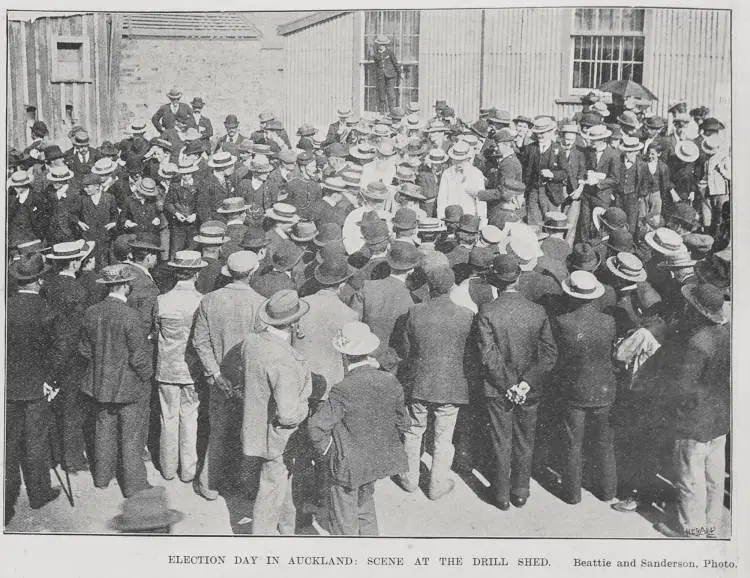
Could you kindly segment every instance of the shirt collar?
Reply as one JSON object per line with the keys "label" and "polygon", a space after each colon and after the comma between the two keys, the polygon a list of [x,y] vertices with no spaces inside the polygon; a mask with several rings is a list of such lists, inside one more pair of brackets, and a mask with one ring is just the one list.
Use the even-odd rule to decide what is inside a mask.
{"label": "shirt collar", "polygon": [[265,328],[269,334],[274,336],[286,342],[287,343],[291,343],[291,333],[279,329],[273,326],[269,325]]}
{"label": "shirt collar", "polygon": [[20,289],[16,292],[19,293],[28,294],[39,295],[39,291],[26,289]]}
{"label": "shirt collar", "polygon": [[69,187],[69,186],[68,182],[62,186],[56,192],[57,199],[67,198],[67,191]]}
{"label": "shirt collar", "polygon": [[76,274],[71,271],[67,270],[63,270],[58,273],[60,276],[64,276],[76,279]]}
{"label": "shirt collar", "polygon": [[29,189],[17,194],[17,199],[20,204],[24,204],[27,199],[28,199],[30,193]]}
{"label": "shirt collar", "polygon": [[128,298],[123,295],[116,293],[109,293],[108,297],[110,297],[118,300],[124,303],[127,303],[127,299]]}
{"label": "shirt collar", "polygon": [[353,363],[348,365],[347,370],[349,372],[356,368],[361,367],[368,366],[378,368],[379,366],[378,362],[373,358],[368,356],[367,358],[361,361]]}

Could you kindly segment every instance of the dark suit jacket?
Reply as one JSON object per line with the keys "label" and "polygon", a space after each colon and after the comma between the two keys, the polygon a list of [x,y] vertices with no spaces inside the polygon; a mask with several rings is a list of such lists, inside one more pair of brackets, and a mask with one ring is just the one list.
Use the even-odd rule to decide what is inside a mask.
{"label": "dark suit jacket", "polygon": [[428,402],[458,404],[469,403],[469,376],[475,364],[469,352],[468,342],[474,316],[471,311],[452,302],[448,295],[442,295],[423,303],[412,306],[407,313],[404,329],[396,348],[403,361],[399,373],[399,377],[410,397]]}
{"label": "dark suit jacket", "polygon": [[43,382],[53,385],[53,372],[49,362],[52,329],[54,325],[53,314],[44,299],[37,294],[25,293],[14,293],[8,298],[6,312],[6,326],[7,330],[6,355],[7,366],[6,381],[6,395],[8,401],[25,401],[43,398]]}
{"label": "dark suit jacket", "polygon": [[620,172],[621,160],[619,154],[608,145],[603,152],[598,163],[596,161],[596,155],[594,151],[591,151],[589,161],[591,169],[597,172],[604,173],[606,176],[597,186],[587,187],[588,193],[593,202],[592,206],[599,206],[608,207],[612,201],[610,194],[616,196],[617,190],[620,183]]}
{"label": "dark suit jacket", "polygon": [[97,149],[90,147],[87,162],[83,162],[73,148],[69,149],[64,156],[65,163],[76,176],[79,180],[83,176],[90,173],[92,168],[96,161],[100,159],[102,155],[100,153]]}
{"label": "dark suit jacket", "polygon": [[582,407],[600,407],[612,404],[615,398],[616,386],[612,361],[614,344],[616,336],[614,319],[608,315],[601,313],[595,303],[587,303],[568,313],[557,317],[554,324],[559,356],[557,368],[555,372],[556,379],[561,388],[561,392],[569,404]]}
{"label": "dark suit jacket", "polygon": [[548,373],[556,364],[558,356],[557,348],[546,313],[542,307],[531,302],[519,293],[502,292],[494,302],[480,306],[476,319],[476,334],[478,350],[484,375],[484,395],[488,397],[501,397],[512,386],[524,381],[529,384],[530,390],[527,396],[528,401],[534,401],[540,396]]}
{"label": "dark suit jacket", "polygon": [[150,395],[153,366],[151,351],[137,311],[114,297],[107,297],[101,302],[91,306],[85,313],[79,348],[79,352],[90,361],[80,390],[100,403],[134,403]]}
{"label": "dark suit jacket", "polygon": [[372,58],[375,65],[376,75],[390,79],[398,77],[400,72],[399,64],[394,54],[390,48],[386,48],[382,53],[375,49],[373,51]]}
{"label": "dark suit jacket", "polygon": [[439,181],[437,176],[429,169],[422,169],[417,173],[416,184],[422,188],[422,193],[427,199],[419,204],[427,214],[431,218],[436,216],[436,202],[439,189]]}
{"label": "dark suit jacket", "polygon": [[97,245],[102,244],[107,245],[110,239],[115,233],[114,229],[106,230],[105,225],[111,222],[117,223],[118,217],[118,209],[114,196],[108,193],[102,193],[98,206],[96,207],[90,197],[85,195],[81,196],[81,203],[77,208],[79,213],[74,216],[76,223],[79,219],[90,227],[89,231],[79,233],[83,239],[96,241]]}
{"label": "dark suit jacket", "polygon": [[501,211],[502,187],[505,182],[509,180],[521,180],[523,173],[522,166],[518,158],[514,153],[508,156],[498,160],[497,165],[489,173],[486,190],[480,191],[477,197],[478,200],[487,202],[487,216],[490,223],[497,219]]}
{"label": "dark suit jacket", "polygon": [[50,367],[58,384],[64,387],[72,387],[77,389],[80,385],[80,379],[85,363],[79,356],[77,348],[84,315],[89,302],[89,297],[83,286],[77,279],[64,275],[55,275],[49,282],[44,285],[44,296],[51,310],[54,314],[59,328],[59,338],[50,352],[49,359]]}
{"label": "dark suit jacket", "polygon": [[213,172],[207,178],[196,184],[197,191],[196,204],[199,222],[203,223],[209,220],[222,220],[221,215],[216,211],[224,199],[232,197],[236,194],[230,179],[228,179],[222,184]]}
{"label": "dark suit jacket", "polygon": [[[152,123],[158,133],[162,133],[167,130],[174,128],[175,124],[175,115],[172,111],[169,102],[160,106],[156,113],[152,117]],[[188,126],[195,126],[194,118],[192,114],[192,109],[187,103],[178,103],[178,112],[181,112],[188,117]]]}
{"label": "dark suit jacket", "polygon": [[231,147],[238,147],[241,142],[248,138],[238,132],[231,143],[228,142],[228,134],[224,134],[223,136],[218,139],[215,147],[214,152],[220,151],[225,144]]}
{"label": "dark suit jacket", "polygon": [[173,183],[169,188],[164,201],[164,212],[168,219],[172,227],[194,227],[196,223],[191,224],[178,222],[175,217],[175,213],[179,212],[186,217],[196,213],[197,187],[195,184],[189,187],[184,187],[178,183]]}
{"label": "dark suit jacket", "polygon": [[[634,164],[635,174],[635,187],[634,194],[640,197],[647,196],[652,190],[652,177],[645,163],[637,156]],[[621,159],[621,164],[619,170],[619,176],[620,182],[618,188],[618,197],[623,197],[625,189],[626,169],[624,155]]]}
{"label": "dark suit jacket", "polygon": [[[139,232],[158,233],[161,228],[161,214],[156,201],[151,201],[147,200],[143,202],[133,197],[129,197],[125,202],[119,217],[120,228],[125,231],[135,233]],[[138,226],[129,229],[124,227],[126,219],[134,222]],[[154,225],[154,219],[159,219],[159,224]]]}
{"label": "dark suit jacket", "polygon": [[[198,131],[201,135],[201,139],[208,141],[212,137],[214,133],[212,124],[209,118],[202,115],[201,116],[197,126]],[[194,119],[194,115],[192,118]]]}
{"label": "dark suit jacket", "polygon": [[30,190],[24,203],[20,204],[15,194],[8,195],[7,209],[8,213],[8,239],[11,244],[38,239],[43,239],[46,233],[47,213],[47,205],[46,200],[42,195]]}
{"label": "dark suit jacket", "polygon": [[159,295],[159,290],[153,278],[148,275],[139,267],[135,265],[130,266],[136,278],[131,282],[132,290],[127,299],[127,304],[138,312],[142,328],[146,335],[151,333],[156,305],[157,299]]}
{"label": "dark suit jacket", "polygon": [[[324,141],[321,146],[321,148],[325,148],[330,145],[334,143],[341,142],[345,142],[346,139],[342,140],[341,135],[339,135],[340,124],[338,121],[329,125],[325,140]],[[350,126],[345,129],[344,135],[348,136],[351,131]]]}
{"label": "dark suit jacket", "polygon": [[366,366],[360,366],[347,373],[342,381],[331,389],[329,397],[308,421],[308,434],[319,454],[327,454],[330,471],[334,482],[348,488],[354,488],[394,474],[405,473],[408,468],[401,437],[412,425],[405,407],[403,391],[397,379],[388,373]]}
{"label": "dark suit jacket", "polygon": [[578,145],[574,145],[568,155],[561,147],[558,157],[558,163],[561,170],[565,172],[564,176],[558,172],[553,172],[555,179],[564,179],[564,184],[566,185],[568,194],[577,188],[580,180],[585,180],[587,168],[586,159],[586,153]]}
{"label": "dark suit jacket", "polygon": [[[559,163],[560,146],[553,142],[543,154],[540,149],[539,144],[535,142],[526,147],[526,174],[527,190],[538,189],[541,194],[546,194],[553,203],[559,206],[565,198],[563,189],[567,174],[565,170]],[[545,169],[550,170],[553,175],[553,179],[544,179],[540,173]]]}
{"label": "dark suit jacket", "polygon": [[66,197],[58,200],[54,189],[51,185],[46,189],[48,220],[46,235],[48,242],[52,244],[74,240],[76,236],[73,232],[72,226],[75,221],[74,217],[80,206],[81,198],[80,191],[72,186],[69,187],[66,193]]}
{"label": "dark suit jacket", "polygon": [[309,220],[312,216],[312,207],[317,201],[321,199],[321,189],[319,184],[313,181],[296,177],[287,182],[287,197],[285,202],[296,207],[299,217],[304,220]]}

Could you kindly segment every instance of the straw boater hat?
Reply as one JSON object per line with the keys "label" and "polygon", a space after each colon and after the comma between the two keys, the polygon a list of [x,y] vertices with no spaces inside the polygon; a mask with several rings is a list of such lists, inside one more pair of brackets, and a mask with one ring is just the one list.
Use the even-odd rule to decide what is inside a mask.
{"label": "straw boater hat", "polygon": [[612,136],[612,131],[608,129],[605,125],[599,124],[591,127],[588,133],[587,138],[590,140],[601,140],[609,138]]}
{"label": "straw boater hat", "polygon": [[194,242],[203,245],[221,245],[229,241],[230,237],[226,236],[226,225],[220,221],[214,221],[208,221],[200,225],[199,234],[193,237]]}
{"label": "straw boater hat", "polygon": [[276,221],[290,223],[295,223],[301,219],[297,214],[296,206],[285,203],[274,203],[272,207],[265,212],[265,216]]}
{"label": "straw boater hat", "polygon": [[443,164],[448,161],[448,156],[442,148],[437,148],[430,150],[427,156],[424,160],[425,164],[432,165]]}
{"label": "straw boater hat", "polygon": [[345,355],[356,356],[367,355],[372,353],[377,350],[380,345],[380,340],[370,329],[368,325],[362,322],[354,321],[345,324],[333,339],[332,344],[335,350]]}
{"label": "straw boater hat", "polygon": [[685,268],[691,268],[698,262],[692,258],[687,248],[685,251],[667,256],[665,261],[658,263],[658,266],[662,268],[674,269]]}
{"label": "straw boater hat", "polygon": [[220,150],[212,155],[207,164],[211,167],[214,168],[224,169],[234,165],[236,161],[236,157],[224,150]]}
{"label": "straw boater hat", "polygon": [[688,303],[708,319],[717,324],[723,325],[729,321],[728,311],[725,305],[725,300],[723,291],[711,284],[704,283],[699,285],[690,284],[684,285],[681,289],[682,294]]}
{"label": "straw boater hat", "polygon": [[118,168],[118,164],[110,157],[103,157],[95,162],[91,170],[92,173],[102,176],[108,175],[114,172]]}
{"label": "straw boater hat", "polygon": [[633,283],[645,281],[647,277],[647,273],[644,268],[642,262],[638,257],[631,253],[625,252],[620,252],[606,260],[607,267],[612,274],[620,278]]}
{"label": "straw boater hat", "polygon": [[153,198],[157,197],[158,193],[155,181],[149,177],[145,177],[140,180],[136,186],[137,191],[143,196],[149,198]]}
{"label": "straw boater hat", "polygon": [[673,255],[682,252],[686,250],[682,237],[676,232],[667,228],[663,227],[651,232],[646,233],[645,238],[646,243],[653,249],[664,255]]}
{"label": "straw boater hat", "polygon": [[447,228],[442,220],[438,218],[433,218],[429,217],[423,219],[418,222],[418,232],[431,233],[437,233],[442,232],[447,230]]}
{"label": "straw boater hat", "polygon": [[168,162],[159,166],[158,173],[159,177],[166,180],[170,180],[178,176],[178,168],[176,164]]}
{"label": "straw boater hat", "polygon": [[50,182],[66,182],[74,178],[73,173],[67,166],[64,165],[60,166],[55,166],[50,169],[47,175],[47,180]]}
{"label": "straw boater hat", "polygon": [[131,121],[131,123],[128,132],[133,135],[143,135],[146,131],[146,123],[145,119],[135,119]]}
{"label": "straw boater hat", "polygon": [[51,253],[47,254],[47,259],[58,260],[73,260],[82,259],[89,255],[93,250],[96,242],[92,241],[87,242],[82,239],[74,241],[60,243],[53,245]]}
{"label": "straw boater hat", "polygon": [[32,183],[33,179],[33,173],[22,170],[17,170],[12,174],[8,180],[7,185],[9,188],[26,187]]}
{"label": "straw boater hat", "polygon": [[635,152],[640,150],[643,148],[643,144],[637,137],[631,136],[623,136],[620,146],[620,150],[624,152]]}
{"label": "straw boater hat", "polygon": [[386,185],[380,181],[374,181],[370,183],[363,189],[362,194],[366,197],[373,200],[383,200],[387,198],[389,193],[388,189]]}
{"label": "straw boater hat", "polygon": [[531,131],[536,134],[540,134],[552,131],[557,129],[557,125],[554,120],[550,117],[546,116],[542,116],[534,120],[531,127]]}
{"label": "straw boater hat", "polygon": [[23,283],[29,283],[38,279],[51,270],[50,265],[46,264],[42,255],[38,253],[34,253],[29,256],[22,256],[11,264],[8,272],[10,276]]}
{"label": "straw boater hat", "polygon": [[375,152],[373,148],[369,145],[360,142],[360,144],[353,146],[349,149],[349,155],[355,159],[364,160],[370,160],[374,158]]}
{"label": "straw boater hat", "polygon": [[190,162],[189,160],[183,158],[179,160],[178,170],[177,168],[178,174],[192,174],[201,170],[197,163]]}
{"label": "straw boater hat", "polygon": [[552,231],[562,231],[570,229],[570,224],[567,217],[564,213],[557,211],[552,211],[545,213],[544,218],[543,228]]}
{"label": "straw boater hat", "polygon": [[269,298],[264,301],[258,312],[258,318],[266,324],[274,326],[282,326],[291,324],[298,320],[308,312],[310,307],[308,302],[304,299],[300,299],[296,291],[291,289],[285,289],[278,291]]}
{"label": "straw boater hat", "polygon": [[201,253],[197,251],[187,250],[182,250],[175,253],[174,259],[168,262],[167,265],[175,269],[194,270],[201,269],[209,264],[201,258]]}
{"label": "straw boater hat", "polygon": [[571,273],[568,279],[563,279],[561,285],[563,291],[567,294],[578,299],[587,300],[597,299],[603,295],[605,291],[603,284],[591,273],[587,271],[579,270]]}
{"label": "straw boater hat", "polygon": [[220,206],[216,210],[217,213],[222,214],[232,214],[244,212],[248,207],[243,197],[228,197],[230,198],[223,199]]}
{"label": "straw boater hat", "polygon": [[387,45],[391,43],[391,39],[387,36],[383,35],[379,35],[374,39],[375,44],[383,45]]}
{"label": "straw boater hat", "polygon": [[463,161],[467,160],[471,157],[470,146],[464,141],[459,141],[449,149],[448,156],[452,159],[456,161]]}
{"label": "straw boater hat", "polygon": [[227,277],[232,277],[233,273],[239,276],[245,276],[259,267],[259,259],[256,253],[252,251],[243,250],[237,251],[230,254],[225,265],[221,268],[221,274]]}
{"label": "straw boater hat", "polygon": [[249,169],[251,173],[271,173],[274,169],[267,156],[260,154],[256,154],[250,163]]}
{"label": "straw boater hat", "polygon": [[699,157],[699,151],[697,145],[692,141],[686,140],[684,141],[680,141],[675,148],[675,155],[684,162],[688,163],[696,161]]}
{"label": "straw boater hat", "polygon": [[140,491],[125,500],[122,507],[122,514],[115,516],[110,523],[110,527],[121,532],[138,531],[162,528],[170,526],[182,520],[184,516],[181,512],[168,508],[165,488],[161,486],[155,486]]}
{"label": "straw boater hat", "polygon": [[135,275],[133,272],[132,267],[126,264],[115,264],[103,268],[100,273],[100,277],[96,279],[96,283],[108,285],[115,284],[119,284],[131,282],[135,279]]}
{"label": "straw boater hat", "polygon": [[536,266],[538,261],[539,251],[538,244],[535,239],[529,236],[524,235],[519,237],[511,237],[508,243],[503,250],[504,253],[515,257],[519,261],[519,265],[522,271],[532,271]]}

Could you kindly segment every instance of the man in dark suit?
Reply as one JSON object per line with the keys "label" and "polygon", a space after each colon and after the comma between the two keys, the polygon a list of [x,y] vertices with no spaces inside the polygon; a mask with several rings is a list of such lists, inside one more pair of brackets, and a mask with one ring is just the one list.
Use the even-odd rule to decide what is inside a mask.
{"label": "man in dark suit", "polygon": [[400,81],[402,74],[401,68],[393,52],[389,47],[391,43],[391,38],[380,34],[375,40],[374,50],[372,52],[372,57],[375,66],[376,82],[376,87],[378,95],[378,106],[379,112],[386,114],[390,113],[398,104],[397,87]]}
{"label": "man in dark suit", "polygon": [[6,389],[5,520],[6,525],[14,514],[14,506],[20,492],[22,472],[31,508],[38,509],[57,498],[61,489],[51,489],[48,460],[49,444],[49,417],[48,398],[53,390],[53,377],[49,361],[53,316],[45,301],[39,294],[41,286],[40,278],[49,271],[39,253],[13,262],[8,273],[17,282],[18,290],[8,298],[6,326],[8,332]]}
{"label": "man in dark suit", "polygon": [[351,108],[347,106],[338,109],[338,121],[330,124],[325,139],[321,145],[323,149],[334,143],[347,143],[347,138],[352,128],[347,124],[347,119],[351,117],[352,113]]}
{"label": "man in dark suit", "polygon": [[644,198],[650,194],[651,178],[647,165],[640,157],[639,153],[643,145],[636,137],[624,136],[620,145],[620,149],[623,153],[619,173],[620,180],[616,202],[625,212],[627,216],[628,229],[632,235],[636,235],[640,217],[646,215],[640,215],[640,208]]}
{"label": "man in dark suit", "polygon": [[67,151],[64,158],[66,164],[73,172],[79,181],[84,176],[90,173],[93,166],[101,157],[100,152],[96,149],[91,147],[89,133],[82,129],[75,132],[72,137],[73,147]]}
{"label": "man in dark suit", "polygon": [[81,237],[88,241],[95,241],[96,266],[99,268],[110,263],[110,242],[117,224],[118,214],[118,207],[113,195],[101,191],[101,176],[94,174],[88,174],[83,177],[82,182],[84,195],[73,214],[73,219]]}
{"label": "man in dark suit", "polygon": [[191,104],[193,115],[193,119],[200,135],[200,140],[204,141],[207,147],[213,135],[213,127],[211,121],[202,114],[202,110],[205,105],[205,103],[201,97],[194,97]]}
{"label": "man in dark suit", "polygon": [[[581,201],[579,230],[582,240],[589,240],[597,235],[592,220],[592,212],[595,207],[608,208],[616,196],[620,180],[620,168],[621,162],[618,153],[608,144],[607,140],[611,135],[611,131],[607,129],[605,125],[597,125],[590,128],[586,136],[593,148],[589,155],[588,164],[589,173],[587,177],[587,185],[584,189]],[[591,171],[598,173],[601,178],[591,175]]]}
{"label": "man in dark suit", "polygon": [[8,239],[12,245],[46,237],[47,207],[46,199],[31,188],[32,178],[30,172],[18,170],[14,172],[8,180]]}
{"label": "man in dark suit", "polygon": [[208,166],[212,168],[213,172],[197,185],[196,208],[199,222],[204,223],[210,220],[221,220],[221,215],[216,211],[224,199],[236,196],[234,184],[230,178],[234,172],[236,158],[224,150],[214,153],[208,162]]}
{"label": "man in dark suit", "polygon": [[533,225],[542,225],[545,213],[552,211],[557,211],[564,199],[563,186],[565,173],[558,164],[559,146],[553,141],[557,124],[551,117],[541,117],[534,121],[534,125],[531,130],[537,136],[537,140],[526,147],[527,216],[528,224]]}
{"label": "man in dark suit", "polygon": [[94,483],[99,488],[106,488],[116,473],[119,458],[122,468],[122,492],[126,498],[149,486],[142,453],[145,443],[144,437],[153,373],[153,359],[142,324],[137,312],[126,304],[134,277],[131,266],[122,263],[103,268],[99,282],[108,286],[110,295],[102,301],[88,308],[84,317],[79,351],[89,362],[80,390],[96,401],[96,421]]}
{"label": "man in dark suit", "polygon": [[460,406],[469,404],[469,371],[474,366],[468,352],[468,342],[473,320],[473,312],[452,302],[448,294],[454,286],[455,278],[451,269],[445,267],[426,271],[426,275],[431,297],[429,301],[410,307],[403,324],[404,329],[397,341],[399,356],[404,360],[399,371],[399,377],[409,398],[408,406],[412,424],[405,436],[405,447],[408,458],[408,473],[399,479],[399,486],[412,493],[418,488],[423,436],[427,428],[429,414],[434,415],[434,447],[427,495],[434,501],[454,489],[454,482],[449,476],[454,454],[452,440]]}
{"label": "man in dark suit", "polygon": [[344,356],[347,371],[344,379],[332,388],[329,397],[309,420],[307,429],[314,446],[320,455],[329,460],[331,481],[328,496],[330,532],[335,535],[376,536],[378,531],[374,499],[374,484],[376,480],[392,475],[403,473],[407,468],[407,460],[399,434],[405,434],[411,423],[404,404],[403,389],[395,377],[377,369],[377,364],[370,356],[379,345],[379,340],[364,323],[351,322],[343,325],[332,346]]}
{"label": "man in dark suit", "polygon": [[226,134],[219,138],[215,147],[214,152],[224,150],[236,156],[239,144],[247,138],[239,133],[239,121],[236,115],[230,113],[225,119],[224,123]]}
{"label": "man in dark suit", "polygon": [[565,404],[565,424],[567,456],[563,482],[564,499],[571,504],[580,503],[583,466],[582,455],[585,427],[592,428],[595,464],[593,468],[597,475],[595,495],[601,500],[610,502],[615,496],[617,485],[613,433],[609,420],[610,410],[616,394],[616,385],[613,368],[613,348],[616,336],[614,319],[600,311],[594,301],[604,295],[604,287],[591,272],[575,270],[562,285],[564,292],[569,296],[573,310],[556,318],[555,325],[559,354],[559,362],[556,374]]}
{"label": "man in dark suit", "polygon": [[180,113],[184,118],[188,119],[188,126],[194,126],[189,122],[193,117],[192,110],[189,105],[180,102],[183,93],[174,87],[167,93],[170,102],[159,107],[157,111],[152,117],[152,122],[158,134],[161,134],[170,129],[175,128],[175,117]]}
{"label": "man in dark suit", "polygon": [[85,447],[83,431],[83,423],[85,415],[84,399],[79,393],[81,379],[86,366],[85,360],[78,354],[77,347],[83,318],[89,299],[88,293],[76,277],[84,260],[94,250],[94,243],[77,240],[54,245],[47,259],[57,264],[57,273],[45,286],[45,298],[62,329],[61,339],[51,353],[50,362],[60,393],[54,407],[58,434],[54,438],[55,460],[67,471],[72,473],[89,468],[84,454]]}
{"label": "man in dark suit", "polygon": [[491,480],[496,504],[501,510],[508,510],[511,502],[517,507],[525,505],[529,495],[529,486],[539,401],[547,376],[557,361],[557,349],[546,313],[542,307],[527,300],[517,290],[517,282],[521,272],[517,259],[510,255],[499,255],[494,260],[490,280],[501,291],[496,300],[480,307],[476,320],[477,347],[484,378],[483,389],[490,421],[490,436],[496,462],[495,474]]}
{"label": "man in dark suit", "polygon": [[510,197],[518,196],[524,194],[525,186],[522,181],[523,171],[520,162],[513,149],[513,134],[507,129],[502,129],[495,134],[495,140],[497,147],[495,152],[496,160],[491,169],[485,173],[487,180],[487,189],[478,192],[476,199],[487,203],[487,217],[489,223],[499,227],[497,221],[501,212],[502,203]]}

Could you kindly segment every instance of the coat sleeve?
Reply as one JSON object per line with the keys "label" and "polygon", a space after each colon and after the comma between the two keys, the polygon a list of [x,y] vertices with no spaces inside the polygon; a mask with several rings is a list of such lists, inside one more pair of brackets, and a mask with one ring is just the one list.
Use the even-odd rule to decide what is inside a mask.
{"label": "coat sleeve", "polygon": [[319,455],[325,455],[330,447],[332,440],[332,436],[335,426],[343,420],[346,413],[346,410],[343,398],[338,388],[334,386],[329,394],[329,398],[322,403],[316,412],[309,418],[307,426],[308,434],[315,449]]}
{"label": "coat sleeve", "polygon": [[79,354],[84,358],[88,360],[92,360],[92,348],[91,343],[87,329],[87,320],[85,315],[84,317],[84,321],[81,327],[79,336],[78,349]]}
{"label": "coat sleeve", "polygon": [[396,424],[397,429],[403,434],[409,431],[412,425],[411,419],[406,408],[403,388],[399,386],[396,390],[395,410]]}
{"label": "coat sleeve", "polygon": [[153,125],[158,133],[160,134],[164,131],[164,127],[163,127],[161,122],[163,114],[163,109],[160,107],[152,117],[151,120]]}
{"label": "coat sleeve", "polygon": [[491,385],[500,392],[504,394],[508,387],[514,385],[515,378],[509,375],[507,366],[498,346],[493,328],[487,317],[480,312],[476,319],[476,331],[477,347],[481,362],[483,368],[486,376]]}
{"label": "coat sleeve", "polygon": [[543,382],[546,376],[553,368],[557,361],[557,346],[553,336],[549,320],[545,315],[539,334],[539,338],[537,357],[537,362],[529,367],[522,376],[522,379],[528,383],[532,389],[538,388]]}
{"label": "coat sleeve", "polygon": [[615,189],[618,187],[620,179],[620,167],[621,163],[616,153],[609,156],[606,168],[606,176],[598,185],[600,190],[611,189]]}
{"label": "coat sleeve", "polygon": [[[276,406],[276,413],[275,418],[279,425],[286,428],[292,428],[298,426],[307,416],[307,404],[302,402],[299,393],[302,389],[299,385],[299,371],[294,363],[278,362],[272,364],[267,371],[267,378]],[[309,371],[304,379],[311,379]]]}
{"label": "coat sleeve", "polygon": [[198,309],[194,324],[192,342],[195,350],[203,366],[204,370],[206,376],[214,376],[220,373],[220,364],[216,359],[211,344],[207,314],[207,304],[205,299],[202,299]]}
{"label": "coat sleeve", "polygon": [[144,382],[150,382],[153,376],[153,365],[149,349],[147,337],[139,323],[132,322],[127,324],[125,328],[126,338],[126,343],[128,350],[128,359],[129,363],[139,377]]}

